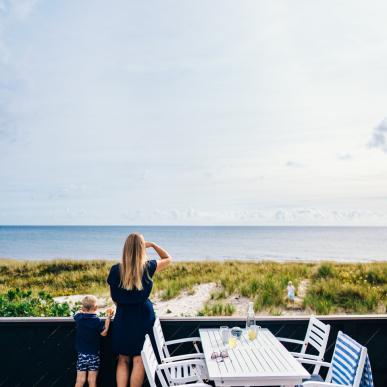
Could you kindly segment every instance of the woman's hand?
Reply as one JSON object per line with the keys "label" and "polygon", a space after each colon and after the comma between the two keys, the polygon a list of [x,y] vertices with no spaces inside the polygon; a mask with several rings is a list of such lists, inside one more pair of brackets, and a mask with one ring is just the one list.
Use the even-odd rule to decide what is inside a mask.
{"label": "woman's hand", "polygon": [[147,249],[148,248],[154,247],[154,243],[152,242],[145,241],[145,245]]}

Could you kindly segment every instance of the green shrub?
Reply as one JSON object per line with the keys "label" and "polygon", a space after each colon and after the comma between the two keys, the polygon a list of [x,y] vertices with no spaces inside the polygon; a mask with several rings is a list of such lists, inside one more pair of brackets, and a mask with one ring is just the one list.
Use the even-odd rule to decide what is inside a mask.
{"label": "green shrub", "polygon": [[320,314],[327,314],[332,312],[365,313],[375,311],[378,305],[383,299],[383,292],[376,287],[372,288],[366,284],[356,284],[351,282],[347,282],[333,278],[317,281],[310,286],[307,294],[304,300],[304,306],[310,308]]}
{"label": "green shrub", "polygon": [[368,270],[365,275],[366,280],[369,284],[374,285],[383,285],[387,283],[387,273],[385,272],[373,270]]}
{"label": "green shrub", "polygon": [[35,295],[30,291],[23,291],[18,288],[9,290],[4,294],[0,294],[0,317],[21,317],[38,316],[57,317],[70,316],[72,311],[68,305],[55,302],[51,296],[47,293],[42,291]]}
{"label": "green shrub", "polygon": [[325,298],[319,294],[313,293],[315,292],[309,292],[304,299],[303,303],[304,307],[308,307],[313,310],[315,314],[322,315],[327,315],[331,313],[332,309],[332,302],[329,298]]}
{"label": "green shrub", "polygon": [[330,278],[334,276],[335,271],[332,264],[328,263],[322,263],[317,269],[317,271],[315,277],[318,279]]}

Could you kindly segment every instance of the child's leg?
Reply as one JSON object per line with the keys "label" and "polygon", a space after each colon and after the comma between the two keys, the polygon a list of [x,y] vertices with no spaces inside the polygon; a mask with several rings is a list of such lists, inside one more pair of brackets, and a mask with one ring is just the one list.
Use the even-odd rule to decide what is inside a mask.
{"label": "child's leg", "polygon": [[85,382],[86,382],[86,377],[87,371],[77,371],[77,374],[75,387],[83,387]]}
{"label": "child's leg", "polygon": [[90,371],[88,372],[88,376],[87,378],[89,387],[96,387],[97,385],[97,381],[98,371]]}

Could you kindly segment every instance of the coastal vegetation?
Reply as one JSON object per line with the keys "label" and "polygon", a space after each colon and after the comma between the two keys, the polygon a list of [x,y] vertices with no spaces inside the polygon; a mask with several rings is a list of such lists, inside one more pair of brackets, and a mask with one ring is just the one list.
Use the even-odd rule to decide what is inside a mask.
{"label": "coastal vegetation", "polygon": [[54,301],[51,295],[45,292],[38,292],[37,294],[33,294],[31,290],[25,291],[18,288],[9,290],[4,294],[0,294],[0,317],[12,317],[16,316],[20,317],[39,316],[56,317],[69,316],[72,311],[70,307],[65,303],[58,303]]}
{"label": "coastal vegetation", "polygon": [[[220,262],[200,261],[202,262],[177,262],[155,276],[153,294],[161,300],[169,300],[175,298],[183,291],[193,292],[196,285],[208,283],[217,283],[216,287],[198,315],[233,315],[237,311],[232,300],[239,298],[253,300],[256,313],[281,314],[289,310],[297,310],[301,312],[320,314],[345,313],[385,313],[387,305],[387,262],[347,264],[326,262],[318,263],[293,263],[232,261]],[[19,261],[13,260],[0,260],[0,316],[25,316],[29,315],[62,316],[71,314],[71,309],[55,302],[52,297],[59,296],[90,293],[102,296],[108,296],[106,278],[112,263],[112,261],[92,260]],[[296,305],[290,305],[286,298],[286,288],[288,281],[292,281],[296,289]]]}

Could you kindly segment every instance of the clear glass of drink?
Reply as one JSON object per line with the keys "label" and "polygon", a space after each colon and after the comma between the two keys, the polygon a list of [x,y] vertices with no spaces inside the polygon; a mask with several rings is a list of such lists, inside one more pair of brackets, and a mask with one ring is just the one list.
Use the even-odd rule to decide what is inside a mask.
{"label": "clear glass of drink", "polygon": [[260,327],[254,324],[249,327],[247,331],[247,335],[249,340],[252,341],[256,339],[258,332],[258,331],[260,328]]}
{"label": "clear glass of drink", "polygon": [[232,335],[230,335],[228,343],[229,348],[232,349],[236,347],[237,345],[237,338]]}
{"label": "clear glass of drink", "polygon": [[220,329],[220,334],[222,341],[223,345],[227,345],[229,338],[230,334],[229,327],[227,326],[222,326],[218,329]]}

